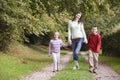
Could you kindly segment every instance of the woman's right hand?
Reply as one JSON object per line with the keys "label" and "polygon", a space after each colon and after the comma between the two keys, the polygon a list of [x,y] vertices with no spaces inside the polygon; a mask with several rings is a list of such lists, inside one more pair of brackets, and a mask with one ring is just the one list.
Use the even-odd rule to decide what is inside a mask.
{"label": "woman's right hand", "polygon": [[69,40],[68,45],[70,45],[71,47],[72,44],[71,40],[70,42]]}

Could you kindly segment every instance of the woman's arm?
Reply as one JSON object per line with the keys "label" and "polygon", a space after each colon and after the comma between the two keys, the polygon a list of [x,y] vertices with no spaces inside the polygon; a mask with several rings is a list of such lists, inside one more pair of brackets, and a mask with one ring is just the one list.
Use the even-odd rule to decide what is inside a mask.
{"label": "woman's arm", "polygon": [[70,23],[72,21],[69,21],[68,24],[68,42],[71,43],[71,34]]}
{"label": "woman's arm", "polygon": [[84,27],[83,23],[81,23],[83,36],[85,44],[86,43],[88,43],[88,41],[86,35],[84,28]]}

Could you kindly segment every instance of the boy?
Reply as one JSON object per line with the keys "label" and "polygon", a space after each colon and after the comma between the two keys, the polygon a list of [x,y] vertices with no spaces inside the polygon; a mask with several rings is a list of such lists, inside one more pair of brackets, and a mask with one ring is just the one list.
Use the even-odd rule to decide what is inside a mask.
{"label": "boy", "polygon": [[100,49],[101,43],[101,38],[99,34],[98,35],[97,27],[95,26],[93,26],[91,32],[88,36],[88,51],[89,55],[88,59],[90,72],[96,73],[98,66],[98,59],[99,53],[98,53]]}

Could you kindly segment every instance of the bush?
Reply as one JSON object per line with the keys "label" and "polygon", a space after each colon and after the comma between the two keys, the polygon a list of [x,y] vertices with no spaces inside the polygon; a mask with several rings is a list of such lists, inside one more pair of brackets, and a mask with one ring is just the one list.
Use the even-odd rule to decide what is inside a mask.
{"label": "bush", "polygon": [[103,55],[118,56],[120,56],[119,52],[120,54],[120,41],[119,43],[120,39],[120,36],[119,38],[120,34],[120,30],[118,31],[117,32],[110,35],[105,36],[102,41],[102,46],[103,50],[102,48],[103,52]]}

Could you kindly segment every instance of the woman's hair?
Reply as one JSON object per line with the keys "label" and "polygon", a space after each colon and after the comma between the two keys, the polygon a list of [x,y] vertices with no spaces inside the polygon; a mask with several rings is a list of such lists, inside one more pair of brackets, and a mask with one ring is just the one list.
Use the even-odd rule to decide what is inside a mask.
{"label": "woman's hair", "polygon": [[[82,22],[82,14],[83,13],[79,12],[81,15],[81,16],[78,21],[78,24]],[[76,15],[75,15],[72,21],[74,21],[76,19]]]}

